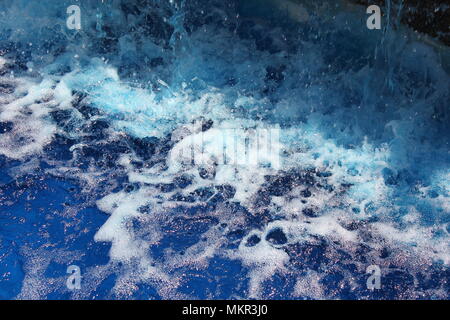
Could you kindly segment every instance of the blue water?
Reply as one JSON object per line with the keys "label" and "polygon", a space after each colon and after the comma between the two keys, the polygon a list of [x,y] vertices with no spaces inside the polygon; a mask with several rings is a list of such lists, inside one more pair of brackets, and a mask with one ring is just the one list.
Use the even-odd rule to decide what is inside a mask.
{"label": "blue water", "polygon": [[[80,6],[82,27],[79,31],[66,29],[66,9],[73,1],[3,1],[0,10],[0,299],[393,299],[449,299],[450,228],[450,86],[448,48],[424,39],[400,24],[387,7],[382,9],[391,19],[381,30],[367,30],[365,8],[331,1],[318,6],[312,1],[119,1],[74,1]],[[222,142],[216,132],[247,132],[270,128],[279,131],[279,143],[270,150],[280,150],[278,167],[274,153],[256,165],[229,165],[215,147]],[[381,267],[381,289],[368,290],[366,268],[372,264]],[[81,287],[72,291],[66,284],[70,264],[81,269]],[[191,154],[190,141],[198,148],[201,138],[207,159],[200,164],[183,157]]]}

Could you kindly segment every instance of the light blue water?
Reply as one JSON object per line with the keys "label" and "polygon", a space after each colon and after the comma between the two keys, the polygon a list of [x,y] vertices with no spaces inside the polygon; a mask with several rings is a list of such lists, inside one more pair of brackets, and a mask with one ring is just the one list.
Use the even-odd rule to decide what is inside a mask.
{"label": "light blue water", "polygon": [[[294,16],[276,1],[253,2],[227,1],[80,1],[82,29],[78,32],[65,28],[66,10],[72,1],[4,1],[0,11],[0,257],[0,298],[78,299],[277,298],[301,299],[332,298],[356,299],[411,298],[448,298],[450,183],[449,122],[450,78],[440,51],[391,19],[389,27],[377,32],[366,29],[364,7],[347,8],[338,2],[325,2],[321,7],[310,2],[289,2],[303,14]],[[280,128],[281,166],[229,166],[217,160],[219,155],[210,150],[204,166],[183,162],[179,152],[190,152],[188,141],[202,137],[211,149],[220,142],[214,132],[226,128]],[[374,291],[367,290],[365,269],[372,264],[382,268],[382,288]],[[83,275],[81,290],[70,291],[66,286],[68,265],[79,265]]]}

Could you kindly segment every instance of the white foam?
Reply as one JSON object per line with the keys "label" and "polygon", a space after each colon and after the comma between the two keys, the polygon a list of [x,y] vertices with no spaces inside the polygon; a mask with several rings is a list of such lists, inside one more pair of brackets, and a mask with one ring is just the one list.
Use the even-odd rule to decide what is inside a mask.
{"label": "white foam", "polygon": [[246,267],[250,268],[249,277],[250,279],[248,291],[248,296],[251,298],[261,298],[262,285],[265,280],[269,279],[277,272],[283,272],[285,269],[285,265],[289,260],[289,256],[284,250],[273,247],[267,241],[261,240],[256,246],[250,247],[245,246],[245,241],[242,241],[237,252],[230,253],[229,258],[238,258]]}
{"label": "white foam", "polygon": [[[322,237],[353,251],[361,242],[376,250],[384,243],[415,252],[417,256],[449,262],[448,233],[440,238],[434,236],[443,226],[421,227],[420,214],[414,205],[409,206],[400,226],[389,216],[400,207],[389,198],[395,190],[385,184],[381,171],[391,166],[401,170],[413,155],[422,161],[418,166],[432,181],[429,187],[418,186],[421,198],[435,186],[444,191],[428,203],[449,213],[449,171],[428,168],[426,157],[422,158],[415,143],[422,140],[431,128],[425,120],[434,116],[425,98],[413,102],[404,94],[399,100],[377,96],[389,79],[391,70],[367,66],[356,71],[328,72],[322,44],[303,39],[297,54],[280,51],[276,54],[258,50],[254,41],[241,39],[224,28],[200,28],[189,35],[183,29],[182,23],[176,22],[175,28],[184,36],[171,38],[172,52],[137,34],[120,36],[118,57],[91,58],[98,53],[75,43],[65,44],[68,52],[58,57],[48,54],[27,63],[34,71],[39,70],[39,61],[47,67],[41,72],[45,80],[7,79],[16,85],[14,94],[0,98],[0,121],[13,121],[13,131],[1,135],[0,154],[17,159],[40,153],[59,129],[48,119],[51,110],[71,108],[72,90],[87,94],[86,102],[104,112],[117,130],[141,138],[170,136],[174,144],[165,163],[139,169],[133,167],[132,160],[138,160],[136,155],[122,156],[119,162],[128,175],[129,182],[140,184],[140,189],[129,193],[122,191],[108,195],[96,203],[98,207],[111,215],[95,236],[95,240],[112,242],[110,256],[113,263],[123,262],[126,266],[114,289],[126,295],[136,290],[138,281],[160,281],[159,291],[171,298],[183,275],[174,270],[181,267],[205,268],[216,255],[240,260],[250,271],[249,297],[263,297],[263,284],[277,272],[284,272],[289,258],[283,247],[268,243],[265,238],[272,228],[280,227],[287,236],[287,244],[306,243],[316,237]],[[187,195],[199,188],[229,184],[237,191],[231,201],[239,202],[255,215],[261,211],[254,203],[255,197],[266,181],[265,176],[303,172],[311,169],[332,174],[318,181],[333,187],[334,193],[315,186],[310,188],[313,195],[304,203],[301,193],[307,187],[300,185],[280,197],[271,196],[265,208],[280,219],[250,232],[236,250],[223,248],[228,239],[217,225],[204,232],[207,239],[190,246],[182,257],[168,248],[162,262],[154,261],[149,249],[163,238],[161,224],[172,217],[174,208],[201,205],[200,201],[191,204],[168,200],[177,192]],[[424,75],[438,84],[433,99],[445,96],[446,77],[436,62],[437,58],[429,47],[403,40],[403,35],[397,35],[392,46],[399,58],[392,61],[406,70]],[[283,151],[279,161],[277,153],[270,153],[260,161],[244,161],[245,145],[240,139],[230,142],[220,133],[231,128],[241,130],[266,129],[274,123],[282,123],[278,142],[271,142],[274,150]],[[41,26],[55,25],[41,13],[44,8],[35,3],[9,1],[6,27],[13,26],[11,40],[27,43],[34,34],[29,31],[31,18]],[[120,77],[116,66],[131,61],[142,63],[141,53],[149,59],[165,54],[165,67],[142,71],[141,78],[149,81],[149,86],[137,86]],[[68,167],[60,167],[49,172],[84,180],[92,190],[107,179],[95,167],[85,171]],[[260,93],[266,86],[267,67],[281,66],[289,70],[270,100]],[[299,296],[322,297],[317,273],[309,272],[305,279],[298,279],[294,294]],[[242,227],[246,220],[243,213],[230,212],[219,206],[211,215],[230,227]],[[363,240],[359,232],[345,229],[343,224],[377,217],[381,220],[368,228],[375,240]],[[194,178],[192,184],[184,189],[163,193],[154,186],[160,183],[169,183],[184,173]],[[138,21],[140,17],[124,17],[120,10],[112,5],[112,29]],[[310,18],[300,5],[289,4],[300,22]],[[425,141],[422,151],[445,155],[447,151]],[[360,97],[362,106],[353,106],[344,98],[349,91]],[[252,234],[259,234],[262,240],[253,247],[245,247],[245,241]],[[138,220],[148,228],[145,239],[132,225]],[[211,129],[202,133],[200,116],[214,122]],[[215,174],[213,180],[200,177],[199,168]],[[60,77],[54,75],[63,65],[73,70]],[[302,211],[312,208],[319,217],[307,218]],[[63,5],[58,4],[49,8],[55,17]],[[234,145],[232,157],[224,150],[223,145]],[[269,125],[249,118],[262,118],[272,121]],[[143,214],[138,210],[142,206],[148,206],[151,212]],[[380,134],[373,134],[381,124],[387,124]],[[92,30],[86,30],[80,35],[86,40]],[[13,19],[23,16],[23,7],[29,14],[26,19]],[[232,87],[223,83],[232,79],[237,83]],[[424,63],[416,64],[419,53],[424,58]],[[6,61],[0,57],[0,70],[6,66]],[[84,145],[78,144],[70,149],[75,152]],[[268,143],[262,143],[260,149],[268,149]],[[238,151],[242,152],[242,158],[236,157]]]}
{"label": "white foam", "polygon": [[4,58],[0,56],[0,70],[1,72],[4,68],[7,62],[8,61]]}
{"label": "white foam", "polygon": [[321,275],[315,271],[310,270],[303,276],[298,278],[294,290],[294,296],[303,298],[320,299],[325,299],[322,284],[320,284],[320,280],[323,279]]}
{"label": "white foam", "polygon": [[[13,123],[13,127],[11,131],[2,134],[2,138],[0,141],[0,153],[8,157],[16,159],[21,159],[33,154],[41,152],[44,146],[50,143],[56,131],[56,126],[48,119],[49,113],[60,101],[53,100],[53,93],[52,88],[54,84],[51,80],[43,80],[39,83],[35,83],[30,80],[22,79],[16,83],[18,86],[13,94],[19,96],[15,99],[4,105],[0,105],[0,121],[8,121]],[[49,101],[42,103],[36,103],[39,101]]]}

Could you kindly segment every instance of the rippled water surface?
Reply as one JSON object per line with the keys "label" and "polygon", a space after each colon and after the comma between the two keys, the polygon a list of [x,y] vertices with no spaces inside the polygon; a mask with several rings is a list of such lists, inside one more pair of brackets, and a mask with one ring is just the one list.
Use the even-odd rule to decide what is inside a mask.
{"label": "rippled water surface", "polygon": [[[383,7],[382,30],[367,30],[365,7],[339,1],[207,1],[119,0],[111,1],[3,0],[0,6],[0,299],[239,299],[246,298],[281,299],[449,299],[450,258],[450,86],[448,48],[418,35],[398,22],[395,8]],[[81,30],[68,30],[66,9],[76,3],[81,9]],[[69,290],[66,284],[69,265],[79,266],[82,276],[81,289]],[[381,289],[368,290],[366,269],[373,264],[381,269]],[[250,144],[256,142],[258,159],[252,157]]]}

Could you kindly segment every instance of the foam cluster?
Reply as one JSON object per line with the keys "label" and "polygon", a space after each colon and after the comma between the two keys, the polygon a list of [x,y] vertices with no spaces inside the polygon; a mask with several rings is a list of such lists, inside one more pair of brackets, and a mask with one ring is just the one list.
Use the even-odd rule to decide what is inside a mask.
{"label": "foam cluster", "polygon": [[[152,287],[161,298],[216,298],[208,285],[199,292],[191,291],[189,275],[200,271],[211,285],[227,275],[219,270],[236,267],[240,276],[226,278],[237,286],[219,297],[226,298],[377,298],[363,289],[366,266],[376,264],[388,270],[387,282],[398,276],[410,285],[406,288],[391,286],[386,293],[398,298],[448,297],[442,275],[448,272],[450,229],[449,113],[450,79],[436,51],[403,28],[372,32],[363,27],[357,10],[344,10],[325,4],[320,8],[322,15],[314,15],[314,5],[288,1],[294,14],[285,17],[285,5],[270,0],[270,14],[238,1],[115,1],[107,4],[89,0],[80,4],[84,18],[81,32],[65,30],[65,10],[69,1],[52,1],[47,6],[35,1],[6,1],[0,19],[0,43],[8,49],[0,55],[0,155],[20,163],[4,172],[18,176],[27,171],[34,159],[49,176],[75,181],[94,206],[109,215],[93,236],[96,243],[110,243],[108,262],[99,272],[92,268],[88,285],[76,297],[87,298],[111,274],[106,271],[109,266],[116,277],[110,292],[119,297],[134,297],[143,283]],[[434,268],[441,273],[435,286],[416,288],[424,273]],[[21,297],[25,297],[45,270],[28,272]],[[283,289],[275,285],[280,278],[285,280]],[[39,26],[35,34],[29,30]]]}

